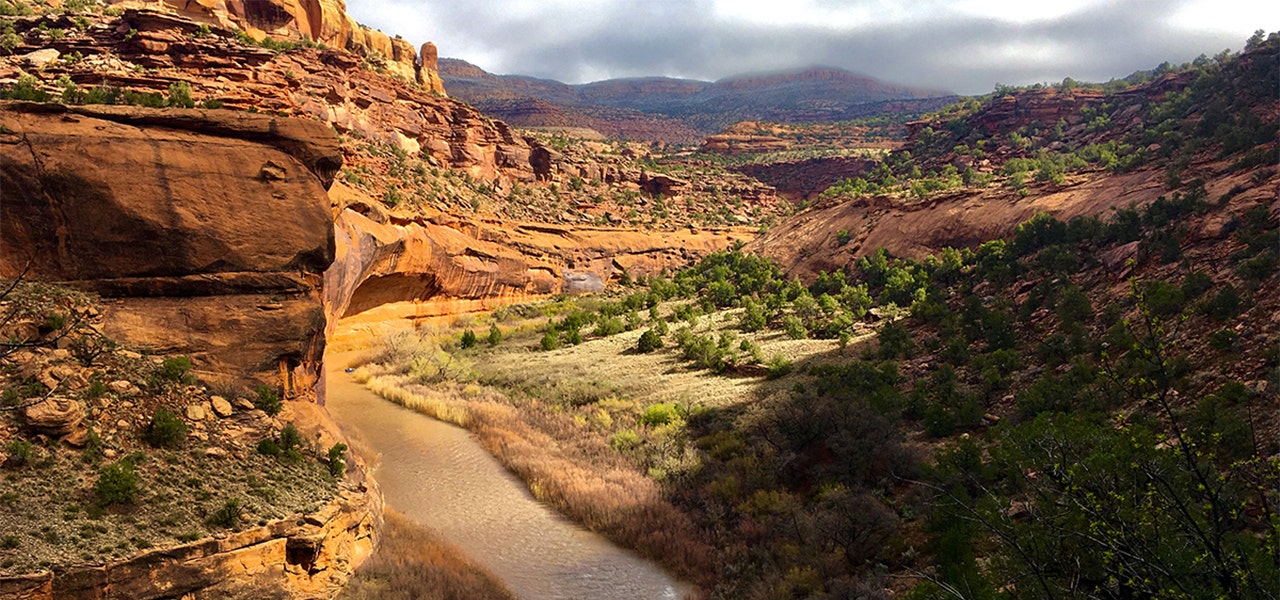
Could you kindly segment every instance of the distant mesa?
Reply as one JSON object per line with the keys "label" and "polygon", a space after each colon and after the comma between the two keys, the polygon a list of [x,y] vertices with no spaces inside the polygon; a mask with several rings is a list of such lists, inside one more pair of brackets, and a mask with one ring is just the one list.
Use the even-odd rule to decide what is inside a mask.
{"label": "distant mesa", "polygon": [[958,98],[950,92],[900,86],[833,67],[819,67],[772,73],[739,75],[713,82],[662,77],[614,79],[577,85],[518,75],[495,75],[461,59],[440,59],[439,73],[452,94],[486,113],[523,127],[564,126],[588,127],[616,137],[679,142],[696,142],[738,121],[805,122],[840,121],[886,113],[934,111]]}

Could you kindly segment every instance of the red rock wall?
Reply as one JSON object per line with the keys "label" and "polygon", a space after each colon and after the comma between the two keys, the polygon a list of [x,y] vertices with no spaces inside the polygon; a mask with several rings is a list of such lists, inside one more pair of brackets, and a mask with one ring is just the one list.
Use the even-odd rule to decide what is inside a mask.
{"label": "red rock wall", "polygon": [[[1009,236],[1018,224],[1043,211],[1063,220],[1079,215],[1105,216],[1113,206],[1148,203],[1164,192],[1163,171],[1145,170],[1123,175],[1093,174],[1075,184],[1056,189],[1044,189],[1025,199],[1010,189],[992,188],[937,195],[922,203],[881,197],[829,202],[794,216],[748,244],[746,249],[778,260],[789,273],[805,277],[841,269],[856,259],[883,247],[895,256],[918,258],[938,252],[945,247],[973,247],[985,241]],[[844,244],[839,243],[839,231],[846,231],[850,240]]]}
{"label": "red rock wall", "polygon": [[210,373],[268,379],[284,365],[288,372],[284,385],[292,395],[309,396],[323,349],[324,312],[319,302],[321,274],[333,260],[333,239],[326,190],[342,159],[334,136],[326,126],[312,121],[236,112],[97,106],[87,108],[0,102],[0,189],[4,189],[4,219],[0,223],[0,277],[16,277],[31,262],[30,278],[63,283],[102,294],[108,336],[157,353],[189,354],[199,370]]}

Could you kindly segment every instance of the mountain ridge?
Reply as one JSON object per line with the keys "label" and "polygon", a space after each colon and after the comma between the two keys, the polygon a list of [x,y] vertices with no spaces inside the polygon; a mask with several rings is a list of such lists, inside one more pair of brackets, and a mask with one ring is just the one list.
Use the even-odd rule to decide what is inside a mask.
{"label": "mountain ridge", "polygon": [[[613,118],[619,136],[664,141],[691,142],[698,138],[682,130],[692,129],[699,135],[713,133],[732,123],[747,120],[764,120],[780,122],[837,121],[891,112],[920,112],[935,110],[957,98],[946,91],[896,85],[836,67],[816,65],[802,68],[769,72],[738,74],[712,81],[655,76],[610,79],[575,85],[522,75],[496,75],[462,59],[441,58],[439,72],[451,94],[496,117],[530,127],[562,126],[567,114],[574,126],[591,127],[588,118],[572,118],[604,107],[636,111],[652,118],[671,120],[672,131],[662,137],[646,138],[626,122],[632,115]],[[554,105],[559,112],[554,119],[529,112],[527,101],[520,111],[510,114],[510,102],[538,100]]]}

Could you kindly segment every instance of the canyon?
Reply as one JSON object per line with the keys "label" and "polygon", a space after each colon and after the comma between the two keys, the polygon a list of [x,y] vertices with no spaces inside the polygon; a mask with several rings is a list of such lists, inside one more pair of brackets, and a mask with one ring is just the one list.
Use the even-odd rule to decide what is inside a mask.
{"label": "canyon", "polygon": [[[739,249],[774,260],[784,275],[809,281],[842,271],[880,250],[911,260],[1011,236],[1033,217],[1099,217],[1160,202],[1175,189],[1219,200],[1215,213],[1187,220],[1179,235],[1199,249],[1229,239],[1247,212],[1261,205],[1267,227],[1280,216],[1270,167],[1198,155],[1176,171],[1158,160],[1121,170],[1088,165],[1014,186],[1006,165],[1029,154],[1013,140],[1024,137],[1042,153],[1108,143],[1144,131],[1143,111],[1193,85],[1190,75],[1172,73],[1115,95],[1092,89],[1036,89],[995,97],[957,119],[945,114],[904,124],[902,139],[881,139],[873,125],[804,131],[749,120],[844,120],[880,111],[923,112],[956,100],[944,92],[899,88],[829,68],[706,82],[662,79],[611,81],[581,86],[487,73],[470,64],[438,59],[434,44],[414,45],[355,23],[339,0],[208,1],[124,0],[92,18],[60,12],[4,18],[16,41],[0,60],[0,83],[34,98],[0,101],[0,164],[4,217],[0,224],[0,277],[66,286],[100,298],[101,334],[149,357],[188,357],[203,386],[278,387],[287,403],[284,415],[322,450],[346,439],[326,412],[326,350],[373,345],[389,330],[472,322],[503,306],[607,291],[637,279],[659,279],[704,258]],[[40,573],[0,577],[0,598],[161,598],[272,594],[303,598],[332,597],[376,548],[383,511],[381,492],[358,456],[330,499],[303,513],[98,564],[59,564]],[[906,147],[930,177],[988,177],[995,185],[960,185],[919,194],[896,191],[846,195],[826,191],[871,174]],[[752,162],[748,158],[785,154],[805,135],[844,135],[825,151],[856,143],[858,153]],[[650,143],[573,140],[520,128],[587,128],[611,137],[640,137]],[[1115,276],[1139,250],[1135,241],[1098,257]],[[1108,130],[1085,119],[1110,101],[1121,104]],[[797,99],[843,97],[860,93],[837,108],[793,107]],[[990,143],[981,157],[965,144],[970,136]],[[672,142],[702,142],[701,148],[662,152]],[[1226,262],[1231,253],[1209,249],[1199,255]],[[1274,120],[1275,101],[1256,110]],[[1164,158],[1156,143],[1137,150]]]}

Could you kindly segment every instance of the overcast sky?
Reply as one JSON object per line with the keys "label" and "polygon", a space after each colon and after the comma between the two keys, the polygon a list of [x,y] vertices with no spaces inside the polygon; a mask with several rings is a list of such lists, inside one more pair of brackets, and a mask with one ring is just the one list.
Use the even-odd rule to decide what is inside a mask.
{"label": "overcast sky", "polygon": [[824,65],[840,67],[896,83],[977,94],[991,91],[996,84],[1054,83],[1068,76],[1085,81],[1102,81],[1167,62],[1180,63],[1227,49],[1239,50],[1254,30],[1280,31],[1280,0],[1150,0],[1057,2],[1044,0],[522,0],[347,0],[349,13],[364,24],[404,37],[416,45],[434,40],[442,57],[462,58],[494,73],[532,75],[576,84],[616,77],[658,75],[713,80],[736,74]]}

